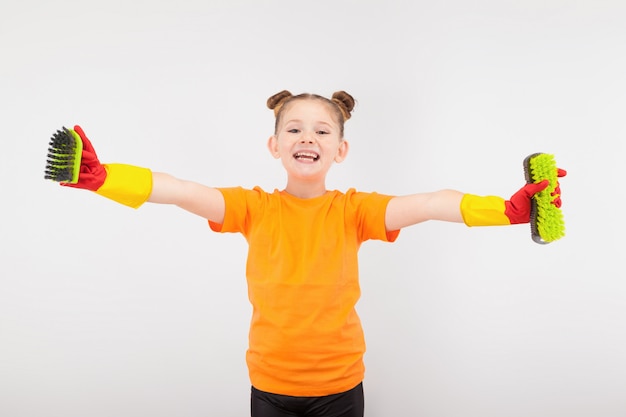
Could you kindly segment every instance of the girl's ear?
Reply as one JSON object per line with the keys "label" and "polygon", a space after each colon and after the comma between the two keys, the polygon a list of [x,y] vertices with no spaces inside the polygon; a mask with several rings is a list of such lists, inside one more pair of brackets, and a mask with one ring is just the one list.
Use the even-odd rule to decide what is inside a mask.
{"label": "girl's ear", "polygon": [[347,156],[349,149],[349,144],[346,140],[342,140],[337,151],[335,158],[334,157],[335,162],[339,163],[343,161]]}
{"label": "girl's ear", "polygon": [[278,160],[280,156],[278,150],[278,144],[277,139],[275,135],[272,135],[268,140],[267,145],[268,149],[273,157]]}

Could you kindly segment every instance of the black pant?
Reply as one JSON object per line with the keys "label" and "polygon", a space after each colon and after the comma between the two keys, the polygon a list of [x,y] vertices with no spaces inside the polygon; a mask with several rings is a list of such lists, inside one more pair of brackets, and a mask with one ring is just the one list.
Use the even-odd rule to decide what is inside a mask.
{"label": "black pant", "polygon": [[316,397],[300,397],[281,395],[264,392],[252,387],[251,392],[251,417],[364,417],[364,398],[362,382],[354,388],[346,392],[326,396]]}

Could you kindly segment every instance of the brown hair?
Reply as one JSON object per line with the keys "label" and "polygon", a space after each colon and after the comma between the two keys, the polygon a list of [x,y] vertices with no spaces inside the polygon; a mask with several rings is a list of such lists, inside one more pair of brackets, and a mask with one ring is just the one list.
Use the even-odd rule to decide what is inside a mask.
{"label": "brown hair", "polygon": [[276,118],[275,125],[275,133],[276,133],[282,114],[287,105],[297,100],[318,100],[328,105],[331,109],[337,120],[340,127],[340,136],[343,137],[344,131],[344,122],[350,118],[355,105],[355,100],[351,95],[344,91],[338,91],[334,93],[330,99],[316,94],[304,93],[295,96],[286,89],[272,96],[267,101],[267,108],[273,110]]}

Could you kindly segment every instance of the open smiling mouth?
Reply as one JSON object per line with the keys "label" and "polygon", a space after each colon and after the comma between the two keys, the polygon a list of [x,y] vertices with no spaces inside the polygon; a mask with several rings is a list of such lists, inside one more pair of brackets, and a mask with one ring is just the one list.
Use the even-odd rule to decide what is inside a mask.
{"label": "open smiling mouth", "polygon": [[320,158],[319,154],[318,154],[314,152],[298,152],[294,154],[294,158],[298,160],[307,161],[316,161]]}

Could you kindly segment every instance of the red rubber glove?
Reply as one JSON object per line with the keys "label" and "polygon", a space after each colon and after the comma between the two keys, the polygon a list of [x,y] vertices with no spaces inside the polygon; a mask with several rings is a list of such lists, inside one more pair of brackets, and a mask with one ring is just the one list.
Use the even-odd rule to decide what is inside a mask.
{"label": "red rubber glove", "polygon": [[83,143],[83,148],[78,182],[75,184],[65,183],[61,183],[62,186],[85,189],[93,191],[97,191],[102,185],[106,179],[107,173],[104,167],[100,162],[94,149],[91,143],[80,126],[76,125],[73,130],[80,136]]}
{"label": "red rubber glove", "polygon": [[[549,184],[549,180],[545,180],[538,183],[528,183],[517,192],[507,201],[505,201],[505,214],[509,219],[511,224],[530,223],[531,201],[532,197],[537,193],[545,189]],[[560,186],[557,180],[557,186],[551,195],[556,197],[551,203],[560,208],[562,203],[560,196]],[[567,173],[565,170],[558,168],[557,177],[564,177]]]}
{"label": "red rubber glove", "polygon": [[[555,190],[551,193],[551,196],[555,196],[555,199],[551,202],[558,208],[560,208],[562,204],[561,198],[560,197],[561,193],[560,186],[559,182],[557,181]],[[558,172],[557,173],[557,177],[563,177],[567,175],[567,173],[564,169],[557,168]]]}

